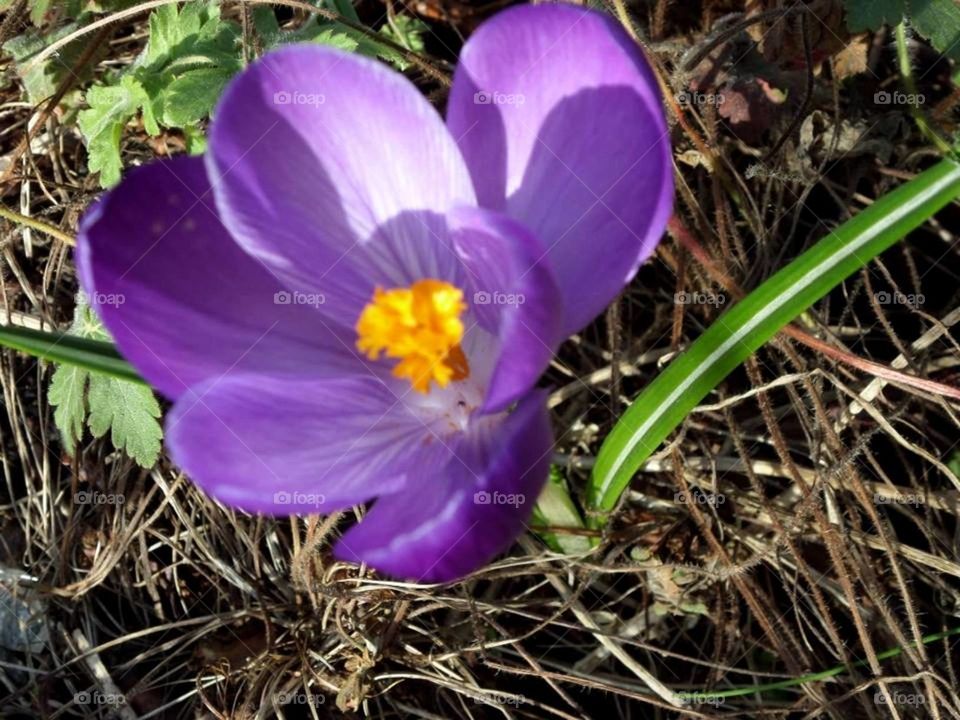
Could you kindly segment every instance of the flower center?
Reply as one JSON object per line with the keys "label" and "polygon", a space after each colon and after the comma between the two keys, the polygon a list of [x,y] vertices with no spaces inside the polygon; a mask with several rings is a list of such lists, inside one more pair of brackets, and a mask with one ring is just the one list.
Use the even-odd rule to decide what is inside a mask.
{"label": "flower center", "polygon": [[423,393],[429,392],[431,381],[435,381],[439,387],[446,387],[450,382],[466,379],[469,375],[469,365],[460,345],[464,332],[461,316],[466,309],[462,290],[446,282],[434,279],[425,279],[414,282],[410,287],[388,289],[376,288],[372,299],[364,308],[356,325],[358,349],[372,360],[378,359],[382,353],[391,358],[400,359],[393,369],[393,376],[408,379],[416,391]]}

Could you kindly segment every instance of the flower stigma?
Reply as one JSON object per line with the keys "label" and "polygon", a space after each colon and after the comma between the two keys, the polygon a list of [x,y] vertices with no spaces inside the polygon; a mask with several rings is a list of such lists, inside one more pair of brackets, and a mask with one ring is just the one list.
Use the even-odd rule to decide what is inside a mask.
{"label": "flower stigma", "polygon": [[462,290],[449,283],[434,278],[415,281],[410,287],[386,289],[377,286],[370,302],[363,309],[355,327],[358,337],[356,345],[369,359],[376,360],[382,355],[400,360],[391,371],[395,377],[408,379],[415,391],[428,394],[432,381],[442,388],[452,382],[469,378],[469,365],[460,345],[464,334],[464,325],[460,315],[467,309]]}

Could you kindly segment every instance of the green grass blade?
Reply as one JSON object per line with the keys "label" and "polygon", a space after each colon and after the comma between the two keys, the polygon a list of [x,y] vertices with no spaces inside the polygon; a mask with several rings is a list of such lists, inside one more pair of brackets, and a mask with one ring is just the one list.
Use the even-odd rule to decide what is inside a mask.
{"label": "green grass blade", "polygon": [[[759,694],[767,692],[797,687],[808,683],[823,681],[849,672],[854,668],[866,667],[870,662],[866,660],[861,660],[848,665],[839,665],[826,670],[780,681],[718,691],[692,692],[685,692],[679,693],[684,699],[700,703]],[[960,627],[956,627],[946,631],[928,635],[921,638],[921,644],[926,645],[960,634]],[[884,660],[899,656],[904,651],[904,647],[895,647],[876,654],[878,660]],[[910,643],[908,647],[916,647],[918,643]]]}
{"label": "green grass blade", "polygon": [[880,199],[838,228],[731,307],[639,395],[606,438],[598,455],[587,493],[587,508],[602,512],[611,510],[639,467],[712,389],[783,327],[853,273],[960,195],[960,165],[951,160],[945,160]]}
{"label": "green grass blade", "polygon": [[96,372],[126,380],[144,382],[129,363],[124,360],[111,343],[79,337],[71,334],[55,332],[47,332],[0,324],[0,344],[33,356],[60,363],[74,365]]}

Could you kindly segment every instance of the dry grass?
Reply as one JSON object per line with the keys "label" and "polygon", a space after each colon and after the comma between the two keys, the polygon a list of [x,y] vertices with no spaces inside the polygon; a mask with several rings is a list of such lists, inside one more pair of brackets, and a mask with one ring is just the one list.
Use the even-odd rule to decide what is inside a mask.
{"label": "dry grass", "polygon": [[[330,547],[354,514],[277,520],[233,514],[206,498],[166,460],[146,473],[99,441],[86,443],[74,458],[63,457],[45,395],[51,369],[9,351],[0,352],[2,472],[0,495],[0,579],[16,597],[43,604],[46,640],[37,652],[0,651],[0,717],[334,717],[344,713],[380,718],[635,717],[960,718],[957,637],[922,645],[921,637],[960,626],[960,501],[958,407],[951,401],[876,379],[849,364],[856,357],[955,387],[960,363],[957,209],[953,207],[853,278],[803,318],[809,332],[848,357],[844,363],[784,338],[767,347],[723,384],[640,473],[595,551],[579,556],[554,556],[531,533],[506,557],[461,583],[438,588],[391,582],[331,558]],[[861,101],[895,73],[886,37],[878,37],[868,72],[841,85],[827,66],[816,78],[810,104],[830,125],[814,148],[797,129],[771,160],[759,161],[795,123],[786,111],[757,144],[737,140],[714,107],[684,108],[674,136],[679,166],[677,211],[695,245],[669,240],[607,317],[565,345],[549,375],[557,439],[556,457],[577,493],[582,490],[599,443],[639,388],[722,311],[722,305],[675,303],[675,293],[712,293],[732,302],[719,277],[746,289],[879,195],[929,164],[933,154],[905,115],[886,136],[888,160],[842,145],[843,120],[874,129],[889,114]],[[4,204],[73,232],[78,215],[96,194],[73,118],[24,105],[15,81],[2,90],[0,152]],[[68,321],[76,282],[66,245],[5,223],[0,228],[4,309],[11,322],[57,328]],[[628,7],[667,84],[680,91],[681,51],[704,38],[716,17],[744,3],[691,3],[691,8],[652,2]],[[651,688],[650,675],[672,690],[705,692],[762,684],[859,661],[863,664],[828,681],[674,709]],[[107,47],[96,63],[127,63],[142,41],[143,18],[138,16],[90,40]],[[123,140],[128,164],[179,149],[179,137],[157,143],[131,128]],[[935,59],[917,49],[927,77],[921,88],[946,103]],[[877,302],[879,292],[924,296],[918,307]],[[123,503],[78,504],[77,492],[122,496]],[[462,25],[440,20],[437,32],[449,40]],[[796,17],[767,22],[796,32]],[[882,660],[883,650],[900,646],[902,654]],[[122,706],[102,701],[120,694]]]}

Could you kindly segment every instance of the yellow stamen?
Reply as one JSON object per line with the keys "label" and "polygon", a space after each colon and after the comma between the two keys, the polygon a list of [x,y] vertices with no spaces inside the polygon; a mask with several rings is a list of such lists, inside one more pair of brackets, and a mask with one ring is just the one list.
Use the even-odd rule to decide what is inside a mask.
{"label": "yellow stamen", "polygon": [[465,330],[460,316],[467,308],[461,289],[435,278],[416,281],[408,288],[376,289],[372,299],[364,308],[356,325],[358,349],[374,361],[383,353],[388,357],[400,359],[393,369],[393,376],[409,379],[414,389],[422,393],[428,393],[432,380],[441,388],[452,382],[469,377],[469,366],[460,345]]}

